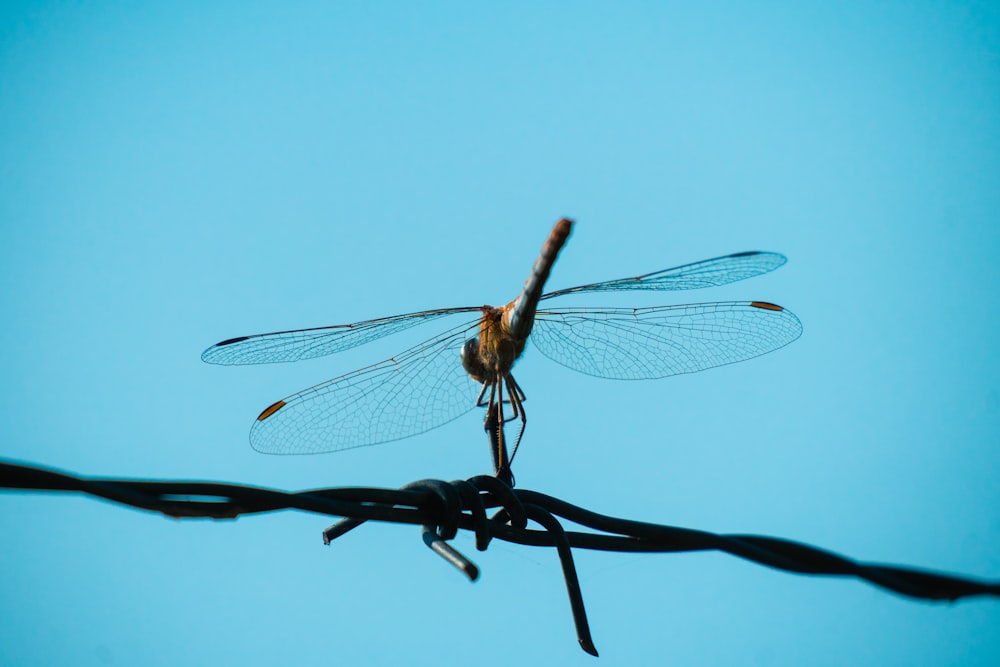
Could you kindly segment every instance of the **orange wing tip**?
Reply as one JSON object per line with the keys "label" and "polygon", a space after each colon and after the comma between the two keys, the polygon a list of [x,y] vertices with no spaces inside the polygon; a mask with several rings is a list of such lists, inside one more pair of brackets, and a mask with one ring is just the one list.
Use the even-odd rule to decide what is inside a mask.
{"label": "orange wing tip", "polygon": [[267,408],[258,416],[257,421],[264,421],[286,405],[285,401],[280,400]]}
{"label": "orange wing tip", "polygon": [[752,307],[775,311],[782,311],[785,309],[778,305],[767,302],[754,301],[750,303]]}

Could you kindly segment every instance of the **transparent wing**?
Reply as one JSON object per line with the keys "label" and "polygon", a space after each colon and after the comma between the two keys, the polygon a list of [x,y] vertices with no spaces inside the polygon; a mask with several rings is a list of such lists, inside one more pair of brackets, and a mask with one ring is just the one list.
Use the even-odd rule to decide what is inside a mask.
{"label": "transparent wing", "polygon": [[540,299],[547,299],[568,294],[579,293],[644,290],[659,291],[687,290],[718,286],[746,279],[767,273],[781,267],[787,260],[783,255],[771,252],[750,251],[720,257],[633,277],[596,283],[560,290],[543,295]]}
{"label": "transparent wing", "polygon": [[783,347],[800,336],[803,327],[797,317],[779,306],[763,302],[720,302],[635,309],[621,308],[572,308],[538,311],[530,339],[541,352],[558,363],[583,373],[604,378],[623,379],[649,379],[693,372],[749,359]]}
{"label": "transparent wing", "polygon": [[466,340],[477,335],[479,320],[455,328],[383,362],[355,371],[294,394],[265,409],[251,428],[250,441],[255,450],[275,454],[305,454],[329,452],[392,441],[427,431],[455,419],[474,407],[480,386],[465,373],[460,358],[460,349]]}
{"label": "transparent wing", "polygon": [[424,311],[376,319],[350,324],[277,332],[238,337],[226,340],[211,346],[202,353],[202,360],[208,363],[230,365],[288,362],[319,357],[346,350],[436,319],[459,313],[480,312],[481,307],[465,307]]}

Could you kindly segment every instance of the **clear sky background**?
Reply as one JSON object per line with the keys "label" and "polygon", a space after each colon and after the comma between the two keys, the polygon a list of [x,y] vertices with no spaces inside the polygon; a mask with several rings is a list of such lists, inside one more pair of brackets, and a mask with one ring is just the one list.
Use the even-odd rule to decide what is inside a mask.
{"label": "clear sky background", "polygon": [[[1000,281],[1000,16],[995,3],[401,3],[29,3],[7,2],[0,11],[0,412],[4,435],[0,455],[90,475],[223,480],[289,489],[365,485],[394,487],[425,477],[453,479],[486,472],[490,462],[478,412],[410,440],[330,455],[274,458],[251,450],[247,430],[260,409],[291,392],[389,356],[441,329],[435,325],[326,359],[279,366],[224,368],[201,363],[202,349],[224,338],[278,329],[335,324],[429,308],[506,302],[517,293],[553,222],[565,214],[579,222],[548,284],[551,289],[638,274],[746,249],[782,251],[790,263],[765,277],[703,292],[567,298],[568,305],[645,305],[737,299],[771,300],[793,310],[805,324],[802,339],[772,355],[703,373],[647,382],[603,381],[566,370],[529,347],[516,372],[529,397],[530,422],[515,468],[519,484],[610,514],[715,531],[769,534],[809,542],[856,558],[1000,579],[1000,366],[997,292]],[[472,586],[425,548],[415,527],[368,525],[326,548],[319,540],[325,517],[288,512],[230,522],[176,521],[80,496],[0,494],[0,664],[130,665],[421,664],[440,659],[478,664],[597,664],[577,647],[555,552],[499,543],[477,554],[468,535],[456,541],[484,570]],[[630,555],[576,553],[601,664],[1000,665],[1000,601],[922,604],[852,580],[816,579],[773,571],[720,554]]]}

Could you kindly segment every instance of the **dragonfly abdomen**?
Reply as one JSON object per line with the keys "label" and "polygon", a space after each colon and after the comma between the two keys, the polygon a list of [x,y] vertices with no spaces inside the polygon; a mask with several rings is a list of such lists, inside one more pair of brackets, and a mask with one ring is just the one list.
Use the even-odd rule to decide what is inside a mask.
{"label": "dragonfly abdomen", "polygon": [[536,308],[542,294],[542,290],[560,251],[565,244],[572,228],[573,221],[563,218],[557,222],[545,243],[522,290],[521,294],[505,308],[510,335],[523,342],[531,332]]}

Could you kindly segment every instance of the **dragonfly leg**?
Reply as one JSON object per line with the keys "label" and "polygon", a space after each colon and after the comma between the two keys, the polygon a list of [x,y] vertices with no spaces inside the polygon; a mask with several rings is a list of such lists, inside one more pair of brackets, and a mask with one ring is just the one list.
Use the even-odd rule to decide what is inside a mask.
{"label": "dragonfly leg", "polygon": [[[510,421],[519,418],[518,408],[511,399],[510,394],[505,398],[502,399],[505,404],[511,404],[513,408],[513,412],[512,416],[505,416],[505,421]],[[517,393],[518,403],[523,402],[526,398],[523,392],[515,381],[513,384],[514,389]],[[507,379],[508,382],[514,378],[508,374]],[[510,387],[509,383],[507,387]]]}
{"label": "dragonfly leg", "polygon": [[518,418],[521,423],[520,429],[512,451],[511,451],[509,463],[511,465],[518,449],[526,427],[526,413],[524,409],[523,402],[526,398],[520,387],[511,374],[507,374],[506,379],[509,399],[514,411],[514,418]]}
{"label": "dragonfly leg", "polygon": [[[496,384],[485,382],[483,386],[476,404],[477,407],[487,407],[484,428],[488,433],[496,428],[495,408]],[[487,387],[490,391],[488,402],[484,403],[482,399],[485,394]]]}
{"label": "dragonfly leg", "polygon": [[[493,461],[495,476],[512,487],[514,482],[510,467],[503,430],[502,393],[498,399],[497,393],[502,391],[502,386],[498,388],[496,383],[490,383],[490,398],[484,427],[489,438],[491,454]],[[485,384],[483,391],[485,394]]]}
{"label": "dragonfly leg", "polygon": [[[504,387],[503,376],[498,376],[497,380],[494,385],[496,394],[496,399],[495,408],[497,417],[496,428],[499,445],[504,453],[503,462],[507,464],[506,451],[506,446],[504,429],[505,415],[504,417],[503,399]],[[491,392],[491,399],[494,397]]]}
{"label": "dragonfly leg", "polygon": [[[487,382],[483,382],[481,389],[477,397],[475,405],[477,407],[484,407],[489,404],[483,401],[487,388],[492,388],[491,384]],[[492,401],[492,392],[491,397],[490,401]]]}
{"label": "dragonfly leg", "polygon": [[499,479],[512,487],[514,486],[514,479],[512,474],[506,449],[496,416],[496,412],[491,410],[488,415],[485,427],[490,441],[491,454],[493,459],[494,469],[494,475]]}

